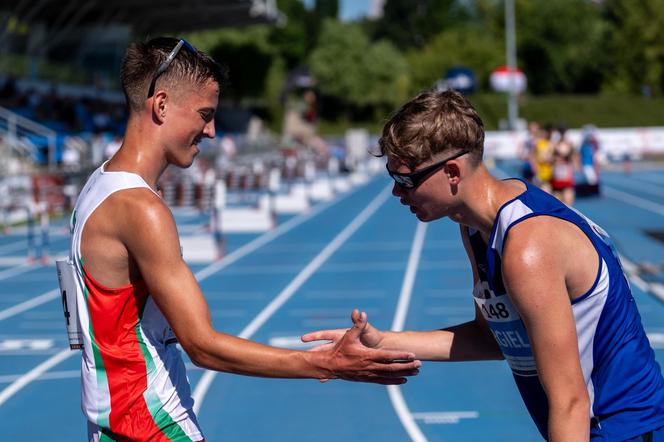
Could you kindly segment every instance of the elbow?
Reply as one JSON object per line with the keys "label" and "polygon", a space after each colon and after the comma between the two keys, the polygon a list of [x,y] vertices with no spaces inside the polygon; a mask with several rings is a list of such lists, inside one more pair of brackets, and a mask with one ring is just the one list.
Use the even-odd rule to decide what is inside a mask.
{"label": "elbow", "polygon": [[192,363],[198,367],[203,368],[211,368],[211,357],[203,340],[201,339],[196,340],[185,338],[180,340],[180,344],[189,357]]}
{"label": "elbow", "polygon": [[566,418],[573,421],[587,422],[590,418],[590,401],[586,389],[578,392],[555,400],[550,403],[551,410],[557,410],[557,413]]}
{"label": "elbow", "polygon": [[196,366],[202,368],[207,368],[206,363],[206,359],[205,352],[197,346],[190,343],[185,344],[181,342],[181,345],[183,349],[187,354],[192,363]]}
{"label": "elbow", "polygon": [[205,357],[204,353],[197,351],[191,351],[185,350],[187,353],[192,363],[196,366],[200,368],[209,368],[207,363],[207,358]]}

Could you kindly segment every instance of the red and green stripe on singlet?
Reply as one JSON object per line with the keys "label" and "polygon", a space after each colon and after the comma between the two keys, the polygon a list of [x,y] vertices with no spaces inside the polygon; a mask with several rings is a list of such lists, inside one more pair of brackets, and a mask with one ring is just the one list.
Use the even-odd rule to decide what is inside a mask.
{"label": "red and green stripe on singlet", "polygon": [[154,372],[155,365],[141,330],[141,323],[147,299],[147,287],[143,281],[118,288],[108,288],[100,284],[86,272],[81,261],[85,282],[85,293],[90,319],[90,335],[97,374],[97,381],[100,389],[109,389],[111,406],[110,415],[105,416],[100,414],[96,423],[102,430],[102,440],[126,440],[175,441],[192,441],[165,410],[156,392],[148,389],[148,374]]}

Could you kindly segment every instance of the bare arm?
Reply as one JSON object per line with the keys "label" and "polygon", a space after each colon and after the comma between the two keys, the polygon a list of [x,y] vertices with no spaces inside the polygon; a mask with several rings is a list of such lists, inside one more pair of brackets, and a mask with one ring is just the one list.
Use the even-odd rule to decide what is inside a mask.
{"label": "bare arm", "polygon": [[[502,359],[502,354],[486,323],[479,309],[475,305],[475,319],[471,321],[439,330],[429,331],[408,331],[400,332],[380,331],[369,324],[361,336],[362,342],[366,345],[374,348],[389,349],[397,349],[412,352],[418,360],[447,361],[460,361]],[[330,340],[334,342],[340,337],[343,330],[328,330],[306,334],[301,338],[306,342],[318,340]],[[478,280],[471,248],[465,233],[465,228],[461,227],[461,231],[463,243],[473,270],[473,281]]]}
{"label": "bare arm", "polygon": [[[358,338],[361,328],[367,324],[358,324],[340,341],[338,346],[327,351],[314,353],[275,348],[216,331],[212,326],[211,317],[207,304],[194,276],[180,255],[180,246],[174,221],[168,208],[153,195],[144,195],[136,201],[134,209],[131,213],[131,228],[123,229],[123,241],[136,262],[153,298],[173,329],[180,343],[195,364],[214,370],[257,376],[292,378],[345,378],[385,383],[401,383],[405,381],[403,376],[415,374],[420,361],[412,361],[412,354],[369,349],[361,345]],[[408,360],[413,362],[389,363],[394,359]]]}
{"label": "bare arm", "polygon": [[580,364],[576,330],[566,279],[572,248],[567,247],[564,231],[557,224],[556,235],[551,235],[552,225],[563,221],[537,217],[523,222],[512,229],[503,253],[503,278],[510,297],[521,315],[526,327],[535,358],[540,380],[548,398],[549,410],[549,441],[587,441],[589,437],[589,400]]}

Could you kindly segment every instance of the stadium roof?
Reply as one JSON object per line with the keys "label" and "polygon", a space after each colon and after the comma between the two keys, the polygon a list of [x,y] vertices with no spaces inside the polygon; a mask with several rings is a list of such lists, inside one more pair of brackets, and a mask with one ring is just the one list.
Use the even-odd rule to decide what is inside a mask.
{"label": "stadium roof", "polygon": [[135,34],[157,34],[192,31],[223,27],[237,27],[260,23],[275,23],[280,17],[274,0],[70,0],[66,1],[56,0],[0,0],[0,9],[26,24],[42,22],[52,29],[74,28],[87,25],[125,24],[131,26]]}

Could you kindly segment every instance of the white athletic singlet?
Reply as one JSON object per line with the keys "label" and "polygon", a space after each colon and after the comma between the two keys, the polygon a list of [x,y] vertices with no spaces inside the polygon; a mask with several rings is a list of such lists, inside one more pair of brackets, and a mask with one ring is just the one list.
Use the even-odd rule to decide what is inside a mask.
{"label": "white athletic singlet", "polygon": [[89,421],[89,440],[176,441],[196,441],[204,439],[193,411],[193,402],[184,364],[173,333],[165,318],[148,292],[144,281],[116,288],[105,287],[87,273],[81,253],[81,239],[85,224],[92,213],[113,193],[132,188],[150,188],[140,176],[125,172],[104,172],[102,164],[91,176],[81,192],[71,218],[70,227],[73,234],[69,257],[76,263],[76,277],[80,288],[77,295],[78,318],[84,339],[81,370],[82,390],[82,409]]}

